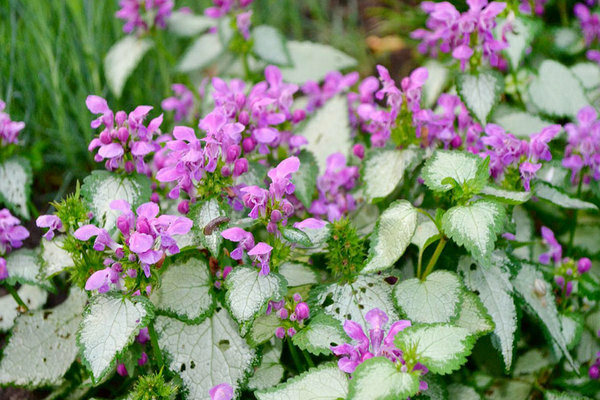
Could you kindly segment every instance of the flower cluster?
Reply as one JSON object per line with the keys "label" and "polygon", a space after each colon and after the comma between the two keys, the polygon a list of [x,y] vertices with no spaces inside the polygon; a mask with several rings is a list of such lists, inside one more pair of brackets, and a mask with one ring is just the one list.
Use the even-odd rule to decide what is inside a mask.
{"label": "flower cluster", "polygon": [[6,146],[10,144],[16,144],[18,141],[18,136],[20,132],[25,126],[25,122],[12,121],[9,115],[3,111],[7,105],[0,99],[0,147]]}
{"label": "flower cluster", "polygon": [[590,259],[586,257],[580,258],[576,264],[574,260],[562,256],[562,247],[557,241],[553,232],[544,225],[541,229],[542,239],[543,243],[548,247],[548,252],[542,253],[539,257],[540,263],[548,265],[552,262],[555,266],[554,273],[554,280],[557,285],[565,297],[570,297],[574,287],[574,282],[578,280],[580,276],[588,272],[591,268],[592,264]]}
{"label": "flower cluster", "polygon": [[550,161],[552,158],[548,144],[562,129],[560,125],[551,125],[542,129],[541,132],[532,135],[529,142],[517,139],[514,135],[508,133],[500,126],[493,124],[488,124],[485,128],[485,136],[481,138],[481,142],[488,148],[481,152],[481,156],[490,156],[490,173],[492,177],[497,179],[505,174],[508,168],[518,169],[524,189],[530,191],[530,181],[535,177],[536,173],[541,167],[539,160]]}
{"label": "flower cluster", "polygon": [[187,234],[191,228],[193,223],[189,218],[170,215],[164,215],[158,216],[160,210],[157,204],[151,202],[143,204],[137,208],[136,213],[131,210],[131,206],[125,200],[114,200],[110,205],[112,209],[120,211],[121,215],[117,219],[117,227],[121,234],[122,244],[118,243],[103,229],[91,224],[82,226],[74,232],[74,237],[81,241],[87,241],[95,237],[93,249],[102,253],[109,247],[112,251],[111,256],[104,259],[105,268],[96,272],[90,276],[85,285],[86,290],[98,290],[102,293],[108,291],[111,284],[121,287],[120,280],[126,277],[133,278],[137,277],[138,272],[137,268],[140,264],[146,278],[151,276],[151,266],[161,262],[165,256],[178,253],[179,249],[173,236]]}
{"label": "flower cluster", "polygon": [[591,179],[600,180],[600,121],[594,108],[590,106],[581,109],[577,115],[578,124],[569,123],[564,126],[568,136],[568,144],[565,150],[565,155],[562,162],[563,166],[571,170],[572,173],[571,178],[572,183],[578,183],[580,172],[582,175],[584,183],[589,183]]}
{"label": "flower cluster", "polygon": [[[586,44],[589,47],[596,43],[600,44],[600,15],[593,13],[586,5],[579,3],[574,6],[574,15],[578,18]],[[588,50],[587,54],[587,58],[600,64],[600,51],[596,50]]]}
{"label": "flower cluster", "polygon": [[97,138],[92,139],[87,150],[92,151],[98,148],[95,158],[97,162],[104,160],[106,169],[112,171],[122,168],[128,173],[135,171],[141,174],[152,175],[152,170],[145,160],[146,156],[161,149],[160,139],[155,139],[155,134],[159,133],[159,128],[163,120],[163,114],[153,120],[146,126],[142,123],[153,107],[148,106],[138,106],[135,110],[128,114],[123,111],[118,111],[115,115],[108,106],[106,100],[100,97],[91,95],[86,100],[87,107],[94,114],[102,114],[92,122],[91,127],[95,129],[104,124],[104,128]]}
{"label": "flower cluster", "polygon": [[279,325],[275,331],[275,336],[280,339],[284,339],[286,335],[291,338],[297,333],[297,329],[300,329],[303,325],[303,321],[309,318],[310,314],[310,310],[308,304],[302,301],[302,296],[298,293],[294,293],[291,300],[283,299],[277,302],[271,301],[269,302],[266,314],[270,315],[273,311],[280,320]]}
{"label": "flower cluster", "polygon": [[194,105],[194,95],[192,91],[187,88],[184,84],[173,84],[171,87],[175,95],[162,100],[161,105],[162,109],[166,111],[175,111],[174,120],[176,121],[188,121],[191,117]]}
{"label": "flower cluster", "polygon": [[[341,370],[349,374],[353,373],[360,364],[368,359],[381,356],[385,357],[394,363],[400,363],[406,371],[407,368],[404,361],[402,351],[395,346],[394,341],[395,335],[411,325],[411,321],[405,320],[395,321],[389,328],[386,336],[384,328],[389,320],[387,314],[378,308],[374,308],[366,313],[365,319],[369,324],[371,328],[367,337],[359,323],[350,320],[346,320],[343,327],[347,335],[354,340],[354,343],[347,343],[336,346],[332,346],[331,350],[336,356],[341,357],[338,361],[338,365]],[[412,368],[424,374],[428,372],[427,368],[418,363]],[[426,382],[420,381],[420,390],[427,390],[428,386]]]}
{"label": "flower cluster", "polygon": [[[222,18],[228,14],[236,12],[238,9],[241,10],[246,8],[252,4],[253,0],[214,0],[214,6],[210,7],[205,10],[205,15],[211,18],[218,19]],[[252,10],[249,10],[238,13],[235,16],[237,28],[246,41],[250,38],[250,21],[252,14]]]}
{"label": "flower cluster", "polygon": [[166,22],[172,12],[174,5],[174,0],[120,0],[119,4],[121,8],[115,13],[116,17],[125,21],[123,28],[124,33],[129,33],[136,31],[139,33],[143,33],[154,27],[162,29],[166,28]]}
{"label": "flower cluster", "polygon": [[[235,260],[242,260],[245,251],[250,256],[254,265],[260,265],[260,274],[265,275],[269,274],[270,270],[269,264],[272,247],[266,243],[260,242],[255,245],[253,234],[240,228],[234,227],[225,230],[220,234],[226,239],[239,244],[237,248],[230,253],[230,257]],[[223,275],[223,279],[227,278],[224,270]]]}
{"label": "flower cluster", "polygon": [[359,169],[355,166],[347,166],[345,156],[341,153],[334,153],[327,158],[326,165],[326,169],[323,175],[318,178],[317,183],[317,187],[319,195],[318,199],[314,200],[309,210],[313,215],[321,217],[325,216],[328,220],[332,222],[341,218],[349,212],[355,209],[355,198],[349,193],[355,186],[359,176]]}
{"label": "flower cluster", "polygon": [[0,210],[0,282],[8,277],[8,273],[6,265],[6,260],[1,256],[5,256],[13,250],[21,247],[25,239],[29,237],[29,233],[26,228],[20,225],[20,220],[12,215],[7,208]]}
{"label": "flower cluster", "polygon": [[306,106],[306,111],[311,112],[321,107],[330,99],[342,92],[348,89],[358,82],[359,76],[358,72],[352,72],[344,75],[337,71],[331,71],[325,76],[323,85],[321,87],[316,81],[307,81],[301,88],[302,92],[308,97],[308,102]]}
{"label": "flower cluster", "polygon": [[428,52],[435,57],[438,49],[445,53],[451,53],[454,58],[460,61],[462,71],[464,71],[466,64],[476,52],[480,54],[482,58],[487,60],[491,66],[499,67],[503,65],[500,55],[500,51],[508,47],[508,43],[503,34],[511,29],[510,24],[504,25],[502,29],[503,33],[501,40],[494,38],[493,31],[497,24],[495,19],[506,7],[506,3],[492,1],[489,5],[487,0],[467,0],[469,10],[461,14],[450,2],[437,3],[429,1],[421,3],[422,9],[430,15],[426,25],[428,29],[418,29],[411,34],[412,38],[422,41],[418,47],[419,51],[424,54]]}

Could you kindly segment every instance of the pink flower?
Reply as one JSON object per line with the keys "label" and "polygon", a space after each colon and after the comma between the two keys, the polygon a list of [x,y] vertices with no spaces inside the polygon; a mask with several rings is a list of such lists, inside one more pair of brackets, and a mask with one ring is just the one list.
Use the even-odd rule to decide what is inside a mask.
{"label": "pink flower", "polygon": [[263,242],[259,242],[258,244],[251,249],[247,254],[252,257],[255,262],[260,264],[261,268],[260,273],[261,275],[265,275],[269,274],[270,270],[269,264],[270,256],[271,252],[273,248],[268,244]]}
{"label": "pink flower", "polygon": [[0,282],[3,280],[7,279],[9,275],[8,272],[6,265],[7,264],[5,259],[2,257],[0,257]]}
{"label": "pink flower", "polygon": [[241,260],[243,256],[244,251],[250,251],[254,246],[254,238],[252,234],[240,228],[236,227],[232,227],[221,232],[221,235],[226,239],[235,242],[239,243],[236,249],[230,253],[231,258],[235,260]]}
{"label": "pink flower", "polygon": [[29,237],[29,233],[26,228],[20,225],[20,220],[12,215],[7,208],[0,210],[0,255],[4,255],[7,254],[14,249],[20,248],[22,245],[24,240]]}
{"label": "pink flower", "polygon": [[549,247],[549,251],[540,255],[539,258],[540,263],[545,264],[549,264],[551,259],[557,264],[561,262],[562,258],[562,246],[558,242],[555,237],[553,232],[548,228],[542,225],[541,231],[543,243]]}
{"label": "pink flower", "polygon": [[18,136],[21,130],[25,127],[25,123],[23,122],[12,121],[9,115],[3,111],[7,105],[0,99],[0,147],[6,146],[10,144],[17,144],[18,140]]}
{"label": "pink flower", "polygon": [[58,216],[52,215],[43,215],[38,217],[36,221],[36,225],[41,228],[49,228],[48,232],[43,236],[47,240],[52,240],[54,236],[54,230],[61,230],[63,227],[62,222]]}
{"label": "pink flower", "polygon": [[218,385],[217,385],[210,389],[209,393],[211,400],[232,400],[234,392],[232,387],[227,383],[223,383]]}

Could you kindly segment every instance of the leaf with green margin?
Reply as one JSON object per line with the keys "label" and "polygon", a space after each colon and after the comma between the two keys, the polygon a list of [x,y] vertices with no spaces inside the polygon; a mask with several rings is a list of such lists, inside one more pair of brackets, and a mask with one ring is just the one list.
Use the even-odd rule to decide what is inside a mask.
{"label": "leaf with green margin", "polygon": [[337,364],[333,363],[326,363],[314,368],[308,369],[308,371],[296,376],[277,386],[266,390],[254,392],[258,400],[309,400],[313,399],[326,400],[336,400],[340,398],[345,398],[348,394],[348,379],[345,373],[339,370]]}
{"label": "leaf with green margin", "polygon": [[301,129],[299,134],[305,137],[308,141],[306,148],[314,155],[321,174],[325,172],[326,168],[327,158],[334,153],[341,153],[345,156],[349,153],[353,143],[351,138],[352,132],[349,122],[348,102],[346,96],[342,95],[337,95],[329,100],[311,116]]}
{"label": "leaf with green margin", "polygon": [[538,116],[530,114],[526,112],[516,111],[505,115],[494,118],[494,121],[505,129],[505,131],[509,132],[520,138],[527,138],[540,131],[544,128],[552,124],[551,122],[544,120]]}
{"label": "leaf with green margin", "polygon": [[414,323],[425,323],[450,322],[458,313],[462,295],[464,290],[458,277],[455,273],[444,270],[439,270],[429,274],[423,282],[417,278],[408,279],[398,283],[393,290],[393,298],[400,311],[410,320]]}
{"label": "leaf with green margin", "polygon": [[263,344],[274,337],[276,329],[281,325],[281,321],[275,312],[268,315],[262,315],[257,317],[254,321],[246,338],[251,345],[256,346]]}
{"label": "leaf with green margin", "polygon": [[544,60],[538,69],[538,75],[529,86],[528,92],[531,102],[545,114],[558,117],[575,117],[578,111],[589,104],[584,92],[583,88],[574,74],[565,66],[553,60]]}
{"label": "leaf with green margin", "polygon": [[269,25],[259,25],[252,29],[253,51],[256,56],[270,64],[274,64],[282,66],[287,66],[292,65],[291,57],[287,47],[287,40],[279,30]]}
{"label": "leaf with green margin", "polygon": [[150,39],[146,38],[140,38],[135,35],[127,35],[115,43],[109,50],[104,59],[104,67],[106,82],[115,96],[120,99],[126,82],[138,65],[148,50],[154,46],[154,42]]}
{"label": "leaf with green margin", "polygon": [[319,280],[317,274],[309,265],[293,261],[291,262],[285,262],[279,266],[278,273],[284,277],[288,283],[288,287],[294,287],[306,285],[317,284]]}
{"label": "leaf with green margin", "polygon": [[10,253],[5,257],[8,276],[4,282],[13,286],[17,283],[35,285],[47,290],[54,292],[55,290],[51,282],[43,278],[41,272],[41,259],[39,253],[39,249],[20,249]]}
{"label": "leaf with green margin", "polygon": [[327,74],[332,71],[339,71],[357,66],[357,61],[353,58],[333,47],[324,44],[307,41],[287,41],[288,49],[291,56],[293,66],[280,68],[284,81],[300,85],[310,80],[319,82],[324,79]]}
{"label": "leaf with green margin", "polygon": [[579,199],[571,197],[562,190],[546,182],[538,181],[534,187],[535,196],[541,199],[545,200],[563,208],[574,209],[597,210],[599,209],[595,204],[583,201]]}
{"label": "leaf with green margin", "polygon": [[572,393],[564,392],[560,392],[552,390],[548,390],[544,392],[544,400],[591,400],[589,397],[583,396],[579,393],[574,392]]}
{"label": "leaf with green margin", "polygon": [[481,397],[477,391],[473,388],[469,386],[457,383],[452,384],[448,385],[448,399],[473,400],[480,400]]}
{"label": "leaf with green margin", "polygon": [[460,246],[464,246],[476,259],[488,264],[493,250],[497,235],[503,229],[506,219],[506,213],[504,207],[494,201],[482,199],[464,206],[456,206],[449,209],[442,217],[442,228],[445,234]]}
{"label": "leaf with green margin", "polygon": [[246,332],[248,326],[260,313],[265,311],[269,301],[278,301],[287,293],[287,283],[281,275],[275,273],[271,273],[267,275],[261,275],[258,269],[253,267],[238,266],[231,271],[225,281],[225,287],[227,291],[225,295],[225,302],[233,317],[240,325],[242,332]]}
{"label": "leaf with green margin", "polygon": [[42,264],[41,269],[41,273],[46,279],[54,275],[58,274],[66,269],[74,266],[74,262],[70,254],[65,250],[63,248],[66,236],[64,235],[57,235],[50,241],[46,240],[42,240],[41,247],[41,260]]}
{"label": "leaf with green margin", "polygon": [[480,299],[475,293],[469,292],[464,292],[458,319],[454,322],[457,326],[465,328],[471,333],[477,335],[484,335],[493,331],[495,327],[494,323]]}
{"label": "leaf with green margin", "polygon": [[[19,296],[28,307],[31,312],[42,307],[46,302],[48,296],[48,292],[38,286],[24,284],[16,291]],[[15,319],[21,314],[18,310],[19,305],[10,294],[6,294],[0,297],[0,331],[7,331],[13,327]]]}
{"label": "leaf with green margin", "polygon": [[497,104],[504,88],[504,80],[501,74],[494,70],[479,70],[476,74],[464,73],[459,74],[456,80],[457,91],[461,99],[467,108],[478,121],[484,125],[487,123],[489,114],[490,114],[495,104]]}
{"label": "leaf with green margin", "polygon": [[312,290],[309,298],[312,305],[321,305],[330,299],[332,303],[323,307],[324,311],[338,320],[343,323],[345,320],[350,319],[360,324],[365,330],[369,329],[365,317],[366,313],[374,308],[379,308],[387,314],[390,320],[394,321],[398,319],[391,297],[391,286],[384,280],[382,276],[374,275],[359,275],[354,282],[346,284],[334,284],[319,286]]}
{"label": "leaf with green margin", "polygon": [[600,344],[596,339],[597,336],[586,329],[584,329],[582,333],[580,341],[578,345],[575,353],[576,359],[579,363],[583,364],[596,359],[595,355],[600,351]]}
{"label": "leaf with green margin", "polygon": [[116,293],[108,293],[92,297],[83,314],[83,319],[77,334],[77,341],[83,363],[91,373],[92,380],[97,383],[106,375],[115,364],[116,356],[132,343],[140,328],[147,326],[154,316],[153,305],[143,296],[136,297],[135,302]]}
{"label": "leaf with green margin", "polygon": [[[550,289],[551,285],[545,281],[541,272],[537,271],[534,266],[526,263],[522,263],[521,268],[516,277],[512,279],[513,286],[529,310],[535,314],[543,324],[545,330],[554,343],[555,343],[571,365],[575,367],[574,362],[568,350],[567,345],[568,345],[562,332],[562,328],[554,297]],[[548,289],[544,295],[540,296],[534,290],[534,284],[537,280],[545,284]]]}
{"label": "leaf with green margin", "polygon": [[[464,187],[467,182],[478,179],[478,171],[481,165],[484,161],[479,156],[466,152],[441,150],[437,150],[430,159],[426,162],[421,174],[427,187],[436,192],[445,192],[452,189],[452,185],[441,183],[445,179],[449,177],[455,180],[460,186]],[[487,177],[476,185],[482,188],[487,184]]]}
{"label": "leaf with green margin", "polygon": [[188,217],[194,222],[193,231],[203,247],[209,250],[214,257],[218,257],[223,242],[223,238],[221,235],[221,231],[226,228],[226,224],[223,224],[211,230],[210,234],[205,234],[204,230],[207,225],[218,218],[227,217],[227,214],[216,199],[212,199],[204,201],[199,201],[191,207]]}
{"label": "leaf with green margin", "polygon": [[294,194],[307,209],[311,207],[313,196],[316,190],[317,179],[319,170],[316,160],[313,154],[306,150],[302,150],[298,156],[300,162],[300,166],[297,172],[292,175],[292,182],[295,187]]}
{"label": "leaf with green margin", "polygon": [[246,378],[253,371],[252,366],[256,361],[256,353],[238,333],[238,328],[225,309],[221,309],[199,324],[191,325],[170,317],[158,316],[155,322],[159,346],[166,356],[168,369],[182,378],[184,387],[188,390],[188,399],[208,399],[208,392],[212,387],[225,382],[231,385],[236,393]]}
{"label": "leaf with green margin", "polygon": [[346,334],[343,329],[340,321],[327,314],[320,313],[310,319],[309,324],[299,331],[291,338],[294,345],[315,355],[328,355],[332,353],[329,347],[351,342],[351,340]]}
{"label": "leaf with green margin", "polygon": [[88,297],[77,288],[73,288],[65,302],[53,309],[36,311],[32,313],[23,314],[16,320],[12,335],[3,351],[3,356],[0,366],[0,385],[12,384],[21,386],[36,387],[59,384],[67,371],[77,356],[77,347],[75,341],[75,335],[82,317],[82,312]]}
{"label": "leaf with green margin", "polygon": [[447,387],[444,381],[441,377],[431,374],[428,374],[421,376],[420,381],[427,383],[428,386],[427,390],[421,392],[417,395],[410,399],[421,400],[425,399],[434,400],[447,400],[449,399]]}
{"label": "leaf with green margin", "polygon": [[449,75],[449,69],[438,61],[434,59],[430,59],[425,62],[424,66],[428,71],[428,77],[422,88],[422,100],[424,108],[432,108],[432,107],[438,99],[448,81]]}
{"label": "leaf with green margin", "polygon": [[175,10],[171,14],[167,21],[168,31],[177,36],[184,37],[193,37],[203,32],[216,25],[216,23],[214,19],[201,15],[192,14],[192,13]]}
{"label": "leaf with green margin", "polygon": [[218,36],[213,33],[206,33],[195,40],[193,44],[189,46],[185,53],[180,60],[176,68],[178,72],[190,72],[204,68],[216,61],[223,52],[224,48]]}
{"label": "leaf with green margin", "polygon": [[583,315],[575,313],[563,313],[559,315],[561,323],[561,329],[567,343],[567,348],[571,350],[579,343],[584,327],[584,320]]}
{"label": "leaf with green margin", "polygon": [[32,173],[31,165],[27,159],[20,157],[13,157],[0,164],[0,203],[2,203],[12,211],[26,219],[30,219],[30,213],[28,207],[28,203],[31,195]]}
{"label": "leaf with green margin", "polygon": [[484,306],[491,317],[495,325],[492,342],[502,355],[506,371],[510,370],[513,359],[513,345],[517,328],[517,312],[513,298],[513,287],[510,281],[510,275],[505,269],[503,265],[505,258],[495,253],[492,258],[492,265],[485,268],[474,263],[470,257],[463,257],[459,262],[458,269],[463,276],[465,285],[470,289],[477,292]]}
{"label": "leaf with green margin", "polygon": [[[534,38],[534,30],[533,22],[528,19],[520,17],[516,17],[510,22],[512,29],[505,33],[506,40],[508,41],[508,46],[503,50],[511,64],[512,70],[518,70],[521,61]],[[504,24],[498,24],[498,28],[497,32],[502,30],[499,26],[504,26]]]}
{"label": "leaf with green margin", "polygon": [[417,225],[417,211],[407,200],[400,200],[392,203],[381,215],[378,219],[373,234],[370,239],[370,247],[365,267],[360,272],[364,274],[381,271],[390,268],[402,255],[410,243]]}
{"label": "leaf with green margin", "polygon": [[470,334],[468,330],[464,328],[447,324],[434,324],[430,325],[411,326],[398,333],[395,338],[395,343],[397,347],[407,354],[417,354],[417,360],[428,368],[432,372],[438,374],[447,374],[459,369],[466,361],[466,357],[470,354],[473,346],[476,340],[476,336]]}
{"label": "leaf with green margin", "polygon": [[584,88],[584,89],[589,90],[597,88],[600,84],[600,67],[597,63],[589,62],[582,62],[574,65],[569,68],[578,79]]}
{"label": "leaf with green margin", "polygon": [[391,361],[384,357],[374,357],[363,362],[357,367],[352,376],[349,387],[348,400],[393,400],[406,398],[415,395],[419,390],[419,373],[415,373],[401,372]]}
{"label": "leaf with green margin", "polygon": [[280,359],[282,351],[282,341],[272,341],[272,343],[267,344],[262,357],[261,364],[255,369],[254,373],[250,378],[248,382],[248,388],[254,390],[264,390],[280,383],[285,371],[280,362]]}
{"label": "leaf with green margin", "polygon": [[539,349],[532,349],[518,357],[515,363],[515,367],[513,372],[513,376],[528,375],[536,373],[550,366],[554,363],[549,354],[545,354]]}
{"label": "leaf with green margin", "polygon": [[383,198],[391,194],[398,185],[402,182],[405,172],[414,168],[421,159],[421,149],[411,148],[401,150],[393,149],[376,149],[370,152],[365,160],[361,175],[364,185],[364,194],[370,199]]}
{"label": "leaf with green margin", "polygon": [[500,201],[507,204],[516,205],[524,203],[528,201],[531,197],[531,192],[523,192],[508,190],[498,187],[494,185],[488,185],[482,189],[480,193],[486,197]]}
{"label": "leaf with green margin", "polygon": [[290,243],[294,244],[298,244],[304,247],[309,248],[313,246],[313,244],[310,239],[308,235],[301,230],[290,226],[287,226],[280,229],[281,234],[284,239]]}
{"label": "leaf with green margin", "polygon": [[411,244],[413,244],[418,247],[419,251],[418,258],[419,260],[419,264],[421,264],[423,254],[427,247],[436,241],[440,239],[440,234],[438,229],[434,222],[429,218],[421,213],[417,214],[417,226],[414,234],[411,240]]}
{"label": "leaf with green margin", "polygon": [[214,308],[215,304],[211,292],[212,282],[206,261],[199,258],[182,256],[167,260],[165,272],[161,276],[160,285],[154,289],[150,298],[158,312],[162,312],[187,322],[197,323],[204,319]]}
{"label": "leaf with green margin", "polygon": [[107,171],[96,170],[84,179],[81,189],[81,193],[88,206],[93,213],[95,219],[99,222],[99,226],[109,231],[113,231],[116,226],[116,219],[122,212],[110,208],[110,203],[114,200],[124,200],[128,202],[134,210],[140,205],[150,200],[151,190],[150,186],[151,182],[146,176],[137,174],[128,176],[120,176]]}

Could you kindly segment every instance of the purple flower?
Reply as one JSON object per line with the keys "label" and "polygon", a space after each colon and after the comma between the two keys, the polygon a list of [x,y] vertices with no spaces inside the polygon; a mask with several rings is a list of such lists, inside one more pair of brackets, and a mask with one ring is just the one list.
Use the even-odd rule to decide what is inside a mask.
{"label": "purple flower", "polygon": [[123,363],[119,363],[117,366],[116,370],[119,375],[123,377],[127,376],[128,374],[128,372],[125,365]]}
{"label": "purple flower", "polygon": [[277,164],[279,165],[268,172],[268,176],[272,182],[269,188],[269,193],[272,199],[280,200],[287,194],[293,194],[295,187],[291,180],[292,174],[298,171],[300,164],[298,157],[290,157]]}
{"label": "purple flower", "polygon": [[235,260],[241,260],[245,251],[251,250],[254,246],[254,238],[252,233],[246,231],[240,228],[236,227],[232,227],[221,232],[221,235],[226,239],[238,243],[238,247],[230,253],[231,258]]}
{"label": "purple flower", "polygon": [[233,388],[227,383],[222,383],[215,386],[209,390],[209,393],[211,400],[232,400],[234,393]]}
{"label": "purple flower", "polygon": [[532,178],[534,178],[537,172],[541,168],[542,164],[541,163],[533,164],[529,162],[523,162],[519,167],[519,169],[524,188],[526,191],[530,191],[530,182]]}
{"label": "purple flower", "polygon": [[296,317],[299,322],[305,319],[309,318],[310,312],[309,306],[305,302],[301,302],[296,305],[294,313],[295,313]]}
{"label": "purple flower", "polygon": [[323,221],[318,219],[312,218],[308,218],[304,220],[299,222],[294,223],[293,227],[294,227],[301,230],[308,229],[320,229],[322,228],[327,224]]}
{"label": "purple flower", "polygon": [[586,257],[582,257],[584,258],[579,259],[577,265],[578,271],[581,275],[587,272],[591,269],[592,263],[590,259]]}
{"label": "purple flower", "polygon": [[359,73],[354,72],[344,75],[337,71],[331,71],[325,76],[323,84],[321,88],[318,83],[314,81],[307,81],[301,88],[303,93],[308,96],[308,102],[306,109],[309,113],[321,107],[330,99],[353,86],[359,80]]}
{"label": "purple flower", "polygon": [[0,282],[8,278],[9,275],[8,272],[6,265],[7,264],[5,259],[2,257],[0,257]]}
{"label": "purple flower", "polygon": [[75,238],[81,241],[87,241],[93,237],[96,237],[93,247],[95,251],[104,251],[106,247],[108,247],[115,251],[119,248],[118,244],[112,239],[106,230],[99,228],[92,224],[88,224],[81,227],[76,230],[73,235]]}
{"label": "purple flower", "polygon": [[7,208],[0,210],[0,255],[4,255],[7,254],[13,250],[21,247],[25,239],[29,237],[29,233],[26,228],[20,225],[20,220],[12,215]]}
{"label": "purple flower", "polygon": [[184,120],[186,121],[190,119],[194,104],[194,94],[184,84],[173,84],[171,87],[174,93],[174,96],[164,99],[161,104],[162,109],[166,111],[175,111],[174,119],[176,122]]}
{"label": "purple flower", "polygon": [[260,275],[268,275],[270,271],[269,263],[270,257],[271,252],[273,248],[265,242],[260,242],[249,251],[248,250],[248,255],[251,256],[255,263],[259,263],[261,267]]}
{"label": "purple flower", "polygon": [[555,237],[553,232],[548,228],[542,225],[541,231],[543,242],[545,245],[549,247],[549,251],[540,255],[539,258],[540,263],[545,264],[549,264],[551,259],[556,264],[560,263],[562,259],[562,246],[558,242]]}
{"label": "purple flower", "polygon": [[47,240],[52,240],[54,236],[54,230],[62,230],[63,228],[62,222],[58,216],[52,215],[43,215],[38,217],[36,221],[36,225],[41,228],[49,228],[48,232],[42,236]]}
{"label": "purple flower", "polygon": [[136,30],[140,33],[150,30],[154,26],[162,29],[166,28],[166,21],[171,14],[174,4],[174,0],[120,0],[119,4],[121,8],[115,14],[116,17],[125,21],[123,29],[124,33],[130,33]]}
{"label": "purple flower", "polygon": [[266,209],[269,196],[269,192],[266,190],[257,186],[248,186],[240,190],[243,194],[243,199],[245,206],[252,209],[248,215],[252,218],[256,219],[260,216],[264,216],[266,212]]}
{"label": "purple flower", "polygon": [[[534,0],[533,3],[533,11],[538,15],[542,15],[544,12],[544,7],[548,0]],[[519,7],[519,11],[522,13],[527,14],[531,14],[532,12],[531,6],[533,1],[529,0],[521,0],[520,6]]]}
{"label": "purple flower", "polygon": [[114,284],[118,283],[119,279],[119,274],[111,267],[107,267],[107,268],[97,271],[90,276],[86,282],[85,286],[85,290],[90,290],[88,291],[96,290],[100,293],[107,293],[110,287],[110,284]]}
{"label": "purple flower", "polygon": [[587,6],[581,3],[579,3],[574,6],[574,14],[578,19],[580,23],[583,35],[585,39],[586,45],[589,46],[595,41],[600,41],[600,16],[597,14],[590,11]]}
{"label": "purple flower", "polygon": [[16,144],[18,141],[18,136],[21,130],[25,127],[25,123],[23,122],[12,121],[9,115],[3,111],[7,105],[0,99],[0,147],[6,146],[10,144]]}
{"label": "purple flower", "polygon": [[250,38],[250,30],[252,11],[242,12],[236,16],[236,26],[238,30],[242,35],[247,42]]}
{"label": "purple flower", "polygon": [[578,183],[578,175],[583,168],[587,167],[590,171],[584,175],[584,179],[589,180],[590,177],[596,180],[600,180],[600,121],[594,108],[590,106],[586,106],[579,111],[577,115],[577,124],[569,123],[564,126],[568,136],[568,142],[563,160],[563,165],[572,171],[571,182]]}

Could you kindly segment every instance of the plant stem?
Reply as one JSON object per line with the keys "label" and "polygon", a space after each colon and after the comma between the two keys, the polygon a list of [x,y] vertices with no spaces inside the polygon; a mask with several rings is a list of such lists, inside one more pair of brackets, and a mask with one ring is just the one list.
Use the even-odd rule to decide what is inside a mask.
{"label": "plant stem", "polygon": [[437,246],[423,274],[419,279],[424,280],[433,269],[447,242],[447,239],[443,236],[442,236],[439,241]]}
{"label": "plant stem", "polygon": [[309,353],[303,350],[302,353],[307,362],[309,366],[309,368],[313,368],[315,366]]}
{"label": "plant stem", "polygon": [[151,341],[153,352],[159,367],[162,369],[164,366],[164,360],[160,349],[158,345],[158,340],[156,332],[154,326],[154,322],[153,322],[148,325],[148,329]]}
{"label": "plant stem", "polygon": [[248,53],[244,53],[242,56],[242,57],[244,72],[246,80],[250,80],[251,76],[251,73],[248,60]]}
{"label": "plant stem", "polygon": [[287,342],[290,352],[292,358],[296,367],[298,373],[304,372],[306,368],[303,368],[303,364],[299,357],[299,355],[297,351],[291,341],[292,340],[288,338]]}
{"label": "plant stem", "polygon": [[6,290],[10,293],[13,298],[22,309],[22,312],[25,312],[30,311],[25,303],[20,297],[14,287],[8,284],[6,284],[2,286],[4,286]]}
{"label": "plant stem", "polygon": [[[580,210],[575,210],[574,219],[573,223],[570,230],[569,237],[568,248],[569,254],[572,254],[572,247],[574,239],[574,236],[575,230],[577,226],[578,212]],[[583,168],[580,172],[579,176],[579,180],[577,192],[577,198],[579,199],[581,195],[582,190],[583,176]]]}

